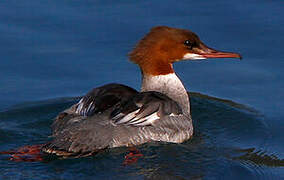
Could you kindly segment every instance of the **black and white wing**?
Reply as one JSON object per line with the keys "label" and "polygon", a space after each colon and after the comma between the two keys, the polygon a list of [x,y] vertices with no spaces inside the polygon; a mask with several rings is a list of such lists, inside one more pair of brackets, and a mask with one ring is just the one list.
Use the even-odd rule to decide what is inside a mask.
{"label": "black and white wing", "polygon": [[83,121],[87,118],[94,115],[105,114],[105,116],[109,116],[109,112],[111,112],[117,106],[122,104],[133,96],[139,92],[127,86],[119,84],[108,84],[100,87],[95,88],[89,92],[76,104],[62,112],[58,115],[52,125],[53,135],[55,135],[67,129],[74,124]]}
{"label": "black and white wing", "polygon": [[143,92],[137,94],[131,98],[125,103],[121,105],[112,112],[110,117],[113,124],[116,125],[123,124],[137,126],[144,126],[151,125],[160,119],[166,116],[173,116],[182,114],[182,110],[178,104],[178,103],[161,93],[152,91],[147,92]]}
{"label": "black and white wing", "polygon": [[128,100],[129,98],[138,93],[137,91],[127,86],[119,84],[108,84],[97,88],[95,88],[85,95],[77,104],[75,111],[76,114],[84,116],[91,116],[94,114],[101,113],[110,108],[113,107],[119,103],[120,104]]}

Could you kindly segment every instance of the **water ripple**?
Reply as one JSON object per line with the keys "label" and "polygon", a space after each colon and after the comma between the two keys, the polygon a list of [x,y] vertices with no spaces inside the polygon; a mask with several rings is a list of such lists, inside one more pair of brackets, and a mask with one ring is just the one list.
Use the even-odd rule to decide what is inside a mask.
{"label": "water ripple", "polygon": [[[283,167],[283,161],[271,153],[261,151],[266,145],[269,140],[269,129],[263,120],[265,117],[255,110],[246,106],[228,100],[220,99],[197,93],[191,93],[192,116],[194,120],[195,133],[192,139],[182,144],[160,143],[151,143],[142,145],[138,147],[144,156],[134,165],[126,167],[122,165],[124,157],[127,152],[127,148],[117,148],[109,150],[94,157],[83,158],[79,159],[68,159],[64,160],[56,159],[46,163],[29,163],[22,167],[21,163],[9,162],[4,158],[0,158],[0,163],[4,165],[0,167],[1,174],[0,178],[13,177],[27,178],[36,176],[40,179],[44,179],[69,178],[73,179],[83,177],[96,177],[99,179],[107,179],[111,177],[116,177],[120,179],[210,179],[213,177],[222,177],[225,179],[231,177],[237,172],[239,177],[250,177],[251,179],[266,178],[275,178],[278,174],[279,168]],[[68,107],[77,101],[79,98],[61,98],[38,102],[30,102],[12,107],[7,110],[0,113],[0,142],[0,150],[5,150],[28,144],[35,144],[47,142],[50,131],[50,125],[57,113]]]}

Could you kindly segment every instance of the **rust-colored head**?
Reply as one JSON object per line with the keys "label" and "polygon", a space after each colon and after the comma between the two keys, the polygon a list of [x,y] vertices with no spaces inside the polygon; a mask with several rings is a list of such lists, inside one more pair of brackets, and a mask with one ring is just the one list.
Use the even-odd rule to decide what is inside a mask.
{"label": "rust-colored head", "polygon": [[191,31],[163,26],[158,26],[151,29],[151,30],[145,37],[141,39],[133,50],[129,55],[132,62],[138,64],[142,70],[143,74],[154,75],[160,75],[172,73],[174,72],[172,65],[172,63],[181,60],[193,60],[197,59],[218,58],[241,58],[240,54],[225,52],[217,51],[208,47],[203,43],[201,41],[197,35]]}

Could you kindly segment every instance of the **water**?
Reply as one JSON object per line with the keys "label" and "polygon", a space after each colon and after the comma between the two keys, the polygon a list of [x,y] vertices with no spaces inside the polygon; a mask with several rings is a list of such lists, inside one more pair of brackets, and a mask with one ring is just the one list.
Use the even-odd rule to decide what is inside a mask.
{"label": "water", "polygon": [[[282,1],[205,1],[144,1],[140,2],[126,1],[122,3],[110,0],[102,2],[90,1],[53,1],[34,0],[20,1],[0,1],[0,58],[0,151],[30,144],[38,144],[46,142],[51,132],[50,125],[54,117],[65,108],[76,102],[76,97],[82,95],[94,87],[110,82],[118,82],[140,89],[140,73],[138,68],[127,61],[127,54],[133,46],[152,26],[163,25],[189,29],[197,33],[208,46],[218,49],[238,52],[243,55],[243,61],[213,59],[209,61],[182,62],[175,64],[175,68],[188,90],[204,94],[192,93],[192,114],[196,131],[193,139],[182,144],[147,144],[138,148],[145,155],[135,164],[128,166],[122,166],[127,149],[121,148],[110,150],[94,157],[62,160],[56,159],[46,163],[11,162],[4,156],[0,156],[0,179],[165,179],[284,179],[283,161],[284,155],[283,135],[284,125],[283,77],[284,57],[283,50],[284,14]],[[215,100],[212,96],[220,98]]]}

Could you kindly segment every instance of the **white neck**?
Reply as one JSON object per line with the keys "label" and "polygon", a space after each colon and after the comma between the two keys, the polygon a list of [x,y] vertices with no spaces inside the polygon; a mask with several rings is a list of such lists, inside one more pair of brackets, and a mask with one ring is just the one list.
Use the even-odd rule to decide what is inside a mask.
{"label": "white neck", "polygon": [[178,77],[175,73],[170,73],[172,74],[162,75],[158,75],[154,76],[150,75],[143,76],[141,92],[150,91],[155,91],[160,92],[166,95],[177,102],[181,107],[183,111],[184,114],[190,115],[190,104],[188,95],[186,90],[182,83]]}

